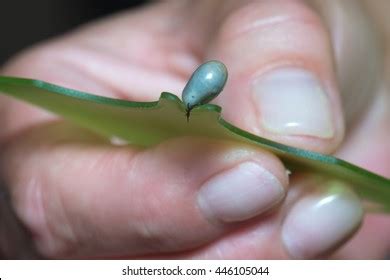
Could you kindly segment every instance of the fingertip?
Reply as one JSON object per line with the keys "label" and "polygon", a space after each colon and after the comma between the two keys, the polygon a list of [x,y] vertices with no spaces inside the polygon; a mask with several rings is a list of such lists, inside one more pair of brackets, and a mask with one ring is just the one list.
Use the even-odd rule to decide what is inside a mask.
{"label": "fingertip", "polygon": [[331,253],[347,241],[358,229],[363,219],[363,209],[359,198],[349,189],[337,182],[330,182],[319,191],[304,196],[296,201],[289,211],[283,223],[281,233],[281,238],[286,250],[291,257],[297,259],[306,259],[323,257]]}
{"label": "fingertip", "polygon": [[336,77],[334,72],[333,57],[329,36],[319,16],[304,4],[300,2],[283,3],[275,0],[275,2],[253,2],[230,13],[222,24],[210,51],[209,56],[218,58],[226,64],[230,73],[230,78],[223,94],[217,100],[223,109],[223,116],[235,124],[256,134],[290,145],[325,153],[333,152],[342,140],[344,132],[344,123]]}
{"label": "fingertip", "polygon": [[279,180],[270,172],[257,163],[251,161],[247,161],[236,166],[213,177],[203,184],[198,195],[198,204],[200,209],[208,219],[215,220],[226,223],[242,221],[250,219],[263,213],[282,200],[285,195],[285,188]]}

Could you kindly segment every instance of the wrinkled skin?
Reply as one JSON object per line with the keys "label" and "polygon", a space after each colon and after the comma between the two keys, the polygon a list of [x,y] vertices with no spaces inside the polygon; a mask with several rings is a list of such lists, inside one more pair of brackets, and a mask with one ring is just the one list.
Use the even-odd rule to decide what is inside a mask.
{"label": "wrinkled skin", "polygon": [[[287,250],[281,234],[286,217],[308,210],[303,206],[296,211],[291,211],[300,201],[313,197],[316,202],[327,195],[326,185],[311,181],[309,175],[293,174],[288,179],[285,168],[277,157],[263,150],[232,143],[225,143],[204,139],[174,139],[148,149],[131,146],[114,146],[109,141],[57,118],[49,113],[15,100],[0,96],[0,173],[16,220],[3,202],[1,207],[0,250],[5,258],[40,256],[46,258],[126,257],[135,258],[277,258],[384,258],[390,249],[390,219],[382,214],[366,214],[360,226],[360,220],[348,231],[337,237],[313,237],[310,227],[301,230],[301,235],[328,246],[313,249],[313,243],[303,244],[303,253],[296,256]],[[1,68],[1,75],[30,77],[105,96],[141,101],[154,101],[163,90],[179,94],[193,70],[206,59],[219,59],[227,65],[230,77],[224,91],[214,102],[224,107],[223,117],[246,130],[286,144],[338,156],[384,176],[390,177],[389,47],[390,24],[385,20],[389,4],[384,1],[278,1],[175,1],[153,3],[137,10],[126,11],[89,24],[63,36],[35,46],[15,57]],[[302,67],[318,76],[327,89],[334,132],[331,137],[317,137],[306,134],[281,134],[266,129],[261,121],[262,111],[253,105],[252,79],[272,69],[289,66]],[[237,222],[215,221],[199,209],[197,197],[200,187],[213,176],[246,161],[255,162],[276,177],[287,194],[284,199],[276,201],[271,210]],[[330,218],[343,214],[329,211]]]}

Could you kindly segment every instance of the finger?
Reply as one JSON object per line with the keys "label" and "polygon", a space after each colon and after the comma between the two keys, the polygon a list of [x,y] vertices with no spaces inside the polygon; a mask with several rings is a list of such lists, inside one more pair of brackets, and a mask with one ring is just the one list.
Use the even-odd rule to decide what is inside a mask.
{"label": "finger", "polygon": [[230,79],[227,84],[225,92],[221,95],[218,101],[224,109],[223,115],[235,124],[252,132],[287,144],[317,151],[329,153],[337,147],[343,136],[343,117],[340,105],[340,98],[334,71],[331,43],[326,29],[318,14],[301,1],[247,1],[245,5],[237,5],[231,9],[222,9],[225,13],[211,44],[208,56],[225,62],[230,72]]}
{"label": "finger", "polygon": [[235,223],[249,220],[277,205],[284,197],[287,184],[287,175],[280,161],[271,154],[244,146],[238,146],[227,143],[199,140],[180,139],[167,142],[148,150],[139,150],[129,147],[113,147],[90,133],[71,126],[58,123],[35,129],[15,139],[4,148],[1,158],[1,172],[8,186],[17,214],[32,232],[38,250],[47,257],[133,256],[150,253],[173,252],[193,248],[211,241],[230,230]]}
{"label": "finger", "polygon": [[[338,152],[338,156],[383,176],[389,178],[390,176],[390,141],[390,134],[387,128],[390,120],[389,99],[388,88],[383,88],[375,94],[377,95],[369,109],[364,121],[356,128]],[[333,258],[383,259],[389,255],[390,249],[390,217],[385,213],[367,213],[361,229],[353,239],[343,248],[334,254]]]}
{"label": "finger", "polygon": [[300,196],[297,200],[293,202],[285,216],[281,229],[281,238],[286,250],[291,257],[300,259],[321,258],[327,257],[337,249],[348,241],[357,231],[362,223],[364,210],[358,196],[345,185],[336,181],[330,181],[326,183],[311,184],[307,186],[301,186]]}
{"label": "finger", "polygon": [[174,258],[217,259],[301,259],[326,258],[341,246],[358,230],[362,220],[362,208],[359,200],[353,192],[343,186],[332,183],[325,184],[314,180],[309,183],[295,182],[289,192],[286,200],[282,208],[261,219],[255,220],[235,230],[205,247],[185,254],[169,256]]}

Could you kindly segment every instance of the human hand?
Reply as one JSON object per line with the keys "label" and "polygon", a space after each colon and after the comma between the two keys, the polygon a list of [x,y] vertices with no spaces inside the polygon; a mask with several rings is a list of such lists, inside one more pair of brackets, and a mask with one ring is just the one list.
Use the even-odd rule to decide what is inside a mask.
{"label": "human hand", "polygon": [[[327,183],[319,183],[306,174],[294,174],[288,178],[286,169],[277,157],[265,151],[239,144],[203,139],[180,138],[171,140],[149,149],[130,146],[115,146],[95,134],[72,125],[36,108],[2,96],[0,105],[1,139],[0,171],[7,187],[16,214],[32,235],[36,250],[45,257],[55,258],[94,257],[231,258],[312,258],[317,257],[352,258],[380,258],[389,251],[390,222],[386,216],[368,214],[359,232],[353,236],[362,221],[362,211],[358,200],[352,192],[333,193]],[[222,105],[224,118],[244,129],[283,143],[325,153],[337,152],[340,156],[389,177],[390,156],[389,133],[386,128],[389,117],[387,88],[382,87],[382,61],[385,57],[371,28],[372,20],[357,2],[347,4],[340,1],[296,2],[274,1],[173,1],[166,3],[154,3],[142,9],[123,13],[91,24],[63,37],[32,48],[9,62],[2,70],[2,75],[30,77],[97,94],[139,101],[154,101],[163,90],[180,94],[191,72],[206,59],[219,59],[227,65],[230,79],[216,103]],[[347,241],[347,245],[335,250]]]}

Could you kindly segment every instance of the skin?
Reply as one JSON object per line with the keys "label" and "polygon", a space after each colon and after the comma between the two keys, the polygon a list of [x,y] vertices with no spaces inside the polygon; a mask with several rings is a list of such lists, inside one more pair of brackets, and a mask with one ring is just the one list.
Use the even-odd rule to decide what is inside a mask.
{"label": "skin", "polygon": [[[140,101],[156,101],[162,91],[180,93],[194,69],[205,60],[218,59],[226,63],[231,78],[216,102],[224,108],[224,118],[238,126],[268,138],[290,145],[336,155],[385,176],[390,177],[389,92],[389,56],[386,47],[389,41],[390,27],[385,21],[386,1],[356,1],[354,5],[365,5],[363,14],[345,6],[344,1],[216,1],[181,1],[157,2],[138,10],[126,11],[84,26],[71,33],[34,46],[10,60],[1,70],[1,75],[30,77],[101,95]],[[22,231],[11,214],[7,215],[7,224],[1,226],[1,252],[8,258],[35,255],[47,258],[129,257],[136,258],[264,258],[281,259],[290,258],[282,243],[280,235],[283,220],[298,199],[309,195],[314,187],[304,175],[295,174],[288,180],[285,169],[278,158],[262,150],[204,139],[188,138],[174,139],[145,150],[131,146],[113,146],[107,140],[60,120],[48,113],[20,102],[0,96],[0,173],[9,194],[10,205],[25,231]],[[335,133],[328,139],[304,136],[284,136],[265,131],[261,126],[248,94],[252,77],[279,65],[302,65],[319,75],[329,89]],[[243,223],[217,224],[200,214],[195,202],[198,189],[209,178],[245,160],[256,162],[274,175],[288,192],[287,197],[270,211]],[[383,215],[367,214],[360,229],[319,257],[336,258],[383,258],[390,249],[390,219]],[[376,27],[375,32],[362,28],[357,31],[348,22]],[[252,36],[267,38],[261,45],[252,44]],[[364,41],[364,56],[358,47]],[[348,15],[354,20],[344,20]]]}

